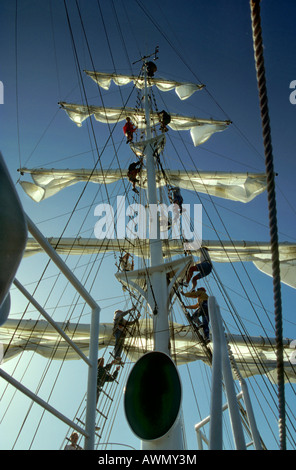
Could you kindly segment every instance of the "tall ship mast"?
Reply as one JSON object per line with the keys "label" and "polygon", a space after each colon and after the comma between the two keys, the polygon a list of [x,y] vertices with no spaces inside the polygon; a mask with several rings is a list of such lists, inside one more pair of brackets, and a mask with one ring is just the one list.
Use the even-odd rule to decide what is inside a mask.
{"label": "tall ship mast", "polygon": [[[0,178],[2,245],[1,257],[0,330],[2,361],[0,373],[6,410],[2,416],[3,426],[10,413],[10,402],[21,396],[28,405],[26,416],[18,416],[13,447],[31,448],[46,417],[53,429],[61,429],[60,449],[107,450],[129,448],[152,452],[167,450],[178,452],[207,448],[211,450],[222,449],[229,431],[235,450],[268,449],[256,415],[253,387],[257,380],[266,387],[295,388],[294,333],[282,339],[283,377],[279,379],[279,353],[278,336],[268,333],[268,328],[250,333],[246,329],[243,308],[237,311],[229,292],[237,290],[235,284],[227,288],[227,266],[231,267],[258,320],[254,298],[246,292],[244,283],[247,278],[256,294],[256,287],[244,268],[250,265],[254,276],[261,276],[267,287],[274,276],[274,249],[267,237],[230,238],[223,219],[217,211],[219,204],[228,203],[228,208],[254,206],[269,190],[270,180],[266,171],[229,171],[229,166],[222,170],[199,170],[195,163],[189,167],[184,155],[177,164],[167,155],[174,147],[173,134],[183,143],[184,136],[196,152],[212,140],[224,137],[233,126],[232,120],[198,117],[177,112],[165,105],[162,97],[175,92],[179,107],[205,93],[204,84],[164,78],[159,74],[163,57],[158,47],[132,64],[140,73],[109,73],[99,70],[80,67],[70,10],[64,5],[74,54],[81,79],[82,101],[63,99],[58,102],[59,119],[78,144],[78,134],[88,129],[94,164],[55,168],[25,165],[20,159],[18,167],[18,186],[13,184],[6,155],[1,156]],[[59,235],[50,235],[36,223],[28,208],[34,207],[48,216],[47,229],[60,203],[83,187],[78,199],[71,201],[69,218]],[[291,291],[295,289],[296,244],[285,240],[277,243],[281,286]],[[202,379],[207,382],[205,395],[197,400],[197,410],[207,402],[208,413],[202,412],[189,431],[188,388],[191,382],[194,396],[198,395]],[[133,445],[113,441],[111,422],[131,433]],[[37,407],[41,415],[32,436],[16,443]],[[79,216],[81,200],[88,192],[85,220],[92,223],[91,230],[82,230],[84,223]],[[211,220],[209,208],[203,200],[212,202],[220,228],[212,228],[206,224]],[[25,370],[31,368],[31,360],[35,371],[44,369],[44,376],[32,374],[27,381]],[[61,408],[68,392],[73,389],[73,403]],[[123,101],[119,107],[111,94],[115,88]],[[48,370],[55,381],[51,388],[45,386]],[[17,306],[20,296],[27,304],[20,315]],[[292,449],[294,439],[288,423],[288,441]],[[38,279],[33,289],[29,286],[29,274]],[[56,137],[63,143],[68,141],[67,131]],[[109,305],[105,308],[104,289],[110,293]],[[136,96],[134,107],[126,90],[131,90]],[[197,368],[205,367],[205,376],[196,377]],[[101,158],[110,144],[109,162]],[[224,431],[225,414],[229,422],[228,433]],[[285,398],[279,393],[279,413]],[[58,273],[51,284],[51,273],[57,269]],[[280,423],[280,432],[287,431],[285,423]],[[293,414],[288,406],[289,421],[293,422]],[[73,235],[74,224],[82,227]],[[81,21],[81,9],[75,4]]]}

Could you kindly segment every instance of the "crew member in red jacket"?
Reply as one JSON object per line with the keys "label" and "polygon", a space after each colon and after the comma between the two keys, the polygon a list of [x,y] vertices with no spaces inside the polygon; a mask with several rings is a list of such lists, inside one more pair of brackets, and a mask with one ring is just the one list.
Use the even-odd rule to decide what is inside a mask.
{"label": "crew member in red jacket", "polygon": [[129,143],[133,141],[133,133],[137,130],[137,126],[135,127],[131,121],[130,117],[127,117],[126,119],[126,123],[123,128],[123,131],[126,137],[127,137],[127,142],[125,143]]}

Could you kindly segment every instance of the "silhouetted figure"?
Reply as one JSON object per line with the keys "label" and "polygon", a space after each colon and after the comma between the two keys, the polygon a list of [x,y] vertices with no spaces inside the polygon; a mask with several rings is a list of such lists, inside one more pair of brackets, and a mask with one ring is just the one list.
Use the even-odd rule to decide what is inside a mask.
{"label": "silhouetted figure", "polygon": [[102,389],[106,382],[113,382],[117,378],[120,367],[120,366],[117,367],[113,374],[110,374],[111,366],[117,362],[115,360],[105,366],[104,365],[104,358],[99,358],[98,361],[97,385],[97,397],[96,401],[98,402],[99,396]]}
{"label": "silhouetted figure", "polygon": [[154,62],[150,61],[146,63],[147,72],[147,76],[149,77],[153,77],[155,73],[157,70],[156,64]]}
{"label": "silhouetted figure", "polygon": [[[180,189],[179,187],[173,187],[175,188],[171,188],[168,196],[171,203],[175,205],[174,208],[174,218],[173,222],[175,222],[178,218],[180,213],[181,215],[183,211],[182,205],[183,203],[183,198],[181,194]],[[179,207],[179,211],[178,209]]]}
{"label": "silhouetted figure", "polygon": [[143,162],[141,159],[140,161],[131,163],[129,166],[127,176],[129,180],[132,184],[133,185],[132,190],[138,194],[139,194],[139,192],[136,187],[136,184],[139,184],[140,182],[137,178],[137,177],[141,171],[141,170],[143,166]]}
{"label": "silhouetted figure", "polygon": [[167,127],[171,120],[171,116],[164,110],[162,110],[162,111],[158,113],[159,117],[160,127],[162,132],[167,132],[169,129]]}
{"label": "silhouetted figure", "polygon": [[136,131],[138,127],[133,125],[133,124],[131,121],[130,117],[127,117],[126,119],[126,123],[123,128],[123,131],[127,139],[126,143],[129,143],[133,141],[133,135],[135,131]]}

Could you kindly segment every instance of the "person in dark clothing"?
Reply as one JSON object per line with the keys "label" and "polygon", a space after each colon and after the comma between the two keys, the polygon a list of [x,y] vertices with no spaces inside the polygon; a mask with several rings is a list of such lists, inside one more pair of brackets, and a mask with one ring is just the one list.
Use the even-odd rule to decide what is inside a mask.
{"label": "person in dark clothing", "polygon": [[[204,334],[206,340],[209,340],[209,324],[208,301],[208,296],[204,287],[202,287],[193,292],[185,293],[181,292],[184,296],[192,298],[197,298],[198,302],[194,305],[190,306],[186,306],[187,309],[194,309],[195,311],[191,317],[193,321],[198,327],[202,327]],[[199,320],[201,317],[202,321]]]}
{"label": "person in dark clothing", "polygon": [[97,403],[101,391],[106,382],[113,382],[117,378],[120,367],[121,366],[117,366],[117,367],[113,374],[111,376],[110,372],[112,365],[116,363],[116,361],[115,360],[105,366],[104,365],[104,358],[100,358],[98,361],[97,383]]}
{"label": "person in dark clothing", "polygon": [[147,73],[148,77],[153,77],[155,73],[157,70],[157,68],[154,62],[150,61],[146,63]]}
{"label": "person in dark clothing", "polygon": [[167,127],[168,124],[170,123],[171,119],[170,115],[164,110],[162,110],[162,111],[158,113],[159,117],[160,127],[162,132],[167,132],[169,129]]}
{"label": "person in dark clothing", "polygon": [[136,187],[136,184],[140,182],[137,178],[138,174],[140,173],[143,166],[143,162],[141,159],[140,161],[131,163],[129,166],[127,176],[129,180],[132,184],[133,185],[132,190],[138,194],[139,194],[139,192]]}
{"label": "person in dark clothing", "polygon": [[[174,208],[174,218],[173,222],[175,222],[178,218],[180,213],[181,215],[183,211],[182,205],[183,203],[183,198],[181,194],[180,189],[179,187],[174,187],[170,189],[169,195],[169,199],[171,203],[175,205]],[[179,211],[178,209],[179,207]]]}
{"label": "person in dark clothing", "polygon": [[182,212],[182,210],[183,198],[181,194],[180,189],[179,187],[173,187],[170,191],[171,193],[169,197],[170,197],[170,201],[174,204],[177,204],[179,207],[181,214]]}

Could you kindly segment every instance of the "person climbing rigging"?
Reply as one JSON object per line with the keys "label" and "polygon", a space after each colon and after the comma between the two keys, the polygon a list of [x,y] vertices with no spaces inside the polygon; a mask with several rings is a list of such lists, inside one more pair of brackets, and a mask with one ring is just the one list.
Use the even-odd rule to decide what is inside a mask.
{"label": "person climbing rigging", "polygon": [[153,77],[155,73],[157,70],[156,64],[154,62],[150,61],[149,60],[146,64],[147,74],[148,77]]}
{"label": "person climbing rigging", "polygon": [[113,374],[110,374],[111,366],[117,362],[114,359],[109,365],[108,363],[105,367],[104,363],[104,359],[103,357],[98,359],[98,365],[97,370],[98,368],[97,377],[97,394],[96,403],[98,402],[99,396],[102,389],[106,382],[113,382],[117,377],[119,372],[120,366],[117,366],[117,367]]}
{"label": "person climbing rigging", "polygon": [[180,213],[181,215],[183,211],[182,205],[183,203],[183,198],[181,194],[180,189],[179,187],[172,187],[174,188],[170,188],[168,197],[169,197],[170,202],[175,205],[174,208],[174,217],[173,222],[175,222],[178,218]]}
{"label": "person climbing rigging", "polygon": [[129,180],[132,184],[133,185],[132,189],[135,193],[139,194],[139,192],[136,187],[136,184],[139,184],[140,182],[137,178],[141,171],[143,166],[143,161],[142,159],[137,162],[134,162],[130,164],[128,169],[127,176]]}
{"label": "person climbing rigging", "polygon": [[117,363],[121,363],[121,355],[125,340],[128,331],[128,327],[136,323],[141,315],[138,312],[137,318],[131,321],[124,320],[124,316],[134,311],[136,307],[133,307],[127,311],[117,310],[114,312],[113,323],[113,334],[115,338],[115,345],[113,354]]}
{"label": "person climbing rigging", "polygon": [[71,443],[72,444],[67,444],[64,449],[65,450],[84,450],[77,444],[79,436],[77,432],[73,432],[70,437],[69,439]]}
{"label": "person climbing rigging", "polygon": [[[196,290],[197,291],[185,293],[181,290],[181,294],[188,298],[197,298],[197,304],[190,306],[186,306],[187,309],[193,309],[196,311],[192,314],[191,318],[198,327],[202,327],[206,341],[210,340],[209,339],[209,324],[208,301],[208,296],[204,287],[201,287]],[[202,319],[202,321],[199,320],[200,316]]]}
{"label": "person climbing rigging", "polygon": [[158,113],[160,125],[160,128],[162,132],[167,132],[169,129],[167,127],[171,120],[171,116],[164,110],[162,110],[162,111]]}
{"label": "person climbing rigging", "polygon": [[[124,255],[119,258],[119,263],[120,261],[119,268],[123,271],[133,271],[134,267],[134,261],[130,254],[131,253],[125,253]],[[131,258],[131,261],[129,261],[129,258]]]}
{"label": "person climbing rigging", "polygon": [[136,131],[138,127],[133,125],[133,124],[131,121],[130,117],[126,117],[126,122],[124,126],[123,127],[123,131],[127,139],[126,143],[131,143],[133,140],[133,135],[135,131]]}
{"label": "person climbing rigging", "polygon": [[198,280],[203,278],[207,276],[211,273],[212,269],[212,263],[209,256],[207,248],[201,248],[200,251],[201,253],[200,262],[195,265],[191,266],[188,270],[186,277],[186,281],[184,281],[180,284],[187,288],[192,277],[194,272],[198,271],[198,274],[193,277],[192,282],[192,291],[194,291],[196,287],[197,283]]}

